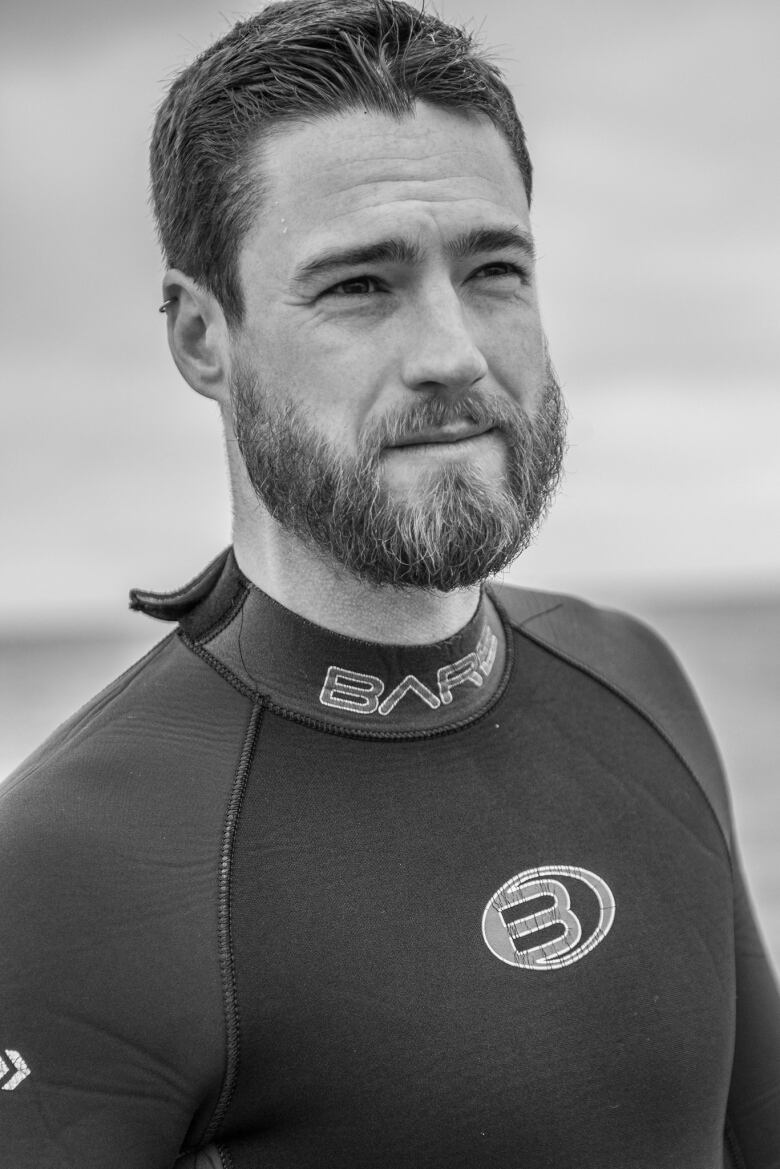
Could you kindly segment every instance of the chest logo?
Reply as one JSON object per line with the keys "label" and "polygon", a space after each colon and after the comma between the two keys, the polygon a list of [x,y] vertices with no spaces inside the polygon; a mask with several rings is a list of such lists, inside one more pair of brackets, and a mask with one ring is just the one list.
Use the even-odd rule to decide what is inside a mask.
{"label": "chest logo", "polygon": [[615,899],[607,883],[591,871],[574,866],[548,865],[523,871],[503,884],[490,899],[483,914],[482,929],[484,941],[495,956],[509,965],[532,970],[554,970],[573,964],[583,958],[605,938],[613,923],[615,915]]}

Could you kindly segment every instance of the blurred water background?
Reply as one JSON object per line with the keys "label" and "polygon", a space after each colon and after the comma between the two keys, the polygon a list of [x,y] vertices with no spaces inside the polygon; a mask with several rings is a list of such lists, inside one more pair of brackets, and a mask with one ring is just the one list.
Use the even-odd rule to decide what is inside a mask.
{"label": "blurred water background", "polygon": [[[480,32],[507,73],[528,133],[535,170],[534,220],[544,320],[571,410],[569,469],[559,500],[539,540],[507,577],[516,583],[580,594],[642,615],[671,640],[700,692],[728,764],[746,868],[775,959],[780,965],[780,786],[777,781],[780,686],[780,354],[777,323],[780,318],[780,158],[775,144],[780,88],[780,6],[772,0],[691,0],[635,5],[618,0],[483,0],[441,0],[440,11]],[[229,505],[217,417],[211,406],[185,389],[168,356],[159,304],[161,266],[147,203],[146,149],[154,111],[174,73],[247,11],[200,0],[35,0],[4,7],[0,45],[2,187],[0,294],[3,411],[0,432],[0,721],[0,772],[6,772],[63,718],[166,631],[124,610],[127,587],[174,588],[190,577],[229,540]]]}

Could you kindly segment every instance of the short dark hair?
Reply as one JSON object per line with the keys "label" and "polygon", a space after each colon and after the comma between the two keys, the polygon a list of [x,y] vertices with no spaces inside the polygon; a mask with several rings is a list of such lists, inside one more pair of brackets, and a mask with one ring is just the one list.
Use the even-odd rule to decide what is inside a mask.
{"label": "short dark hair", "polygon": [[236,25],[178,75],[157,112],[150,152],[152,201],[160,240],[168,265],[178,267],[216,296],[230,326],[241,324],[244,305],[237,264],[240,245],[260,205],[257,168],[252,166],[251,153],[267,132],[285,122],[310,120],[360,108],[399,117],[410,114],[417,100],[448,109],[484,113],[506,138],[517,162],[530,204],[533,173],[524,134],[511,94],[498,69],[491,64],[470,34],[400,0],[285,0]]}

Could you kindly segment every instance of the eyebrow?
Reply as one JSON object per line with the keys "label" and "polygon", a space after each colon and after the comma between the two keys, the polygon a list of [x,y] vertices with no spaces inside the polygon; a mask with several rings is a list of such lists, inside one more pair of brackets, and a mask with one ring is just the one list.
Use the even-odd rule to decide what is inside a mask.
{"label": "eyebrow", "polygon": [[[293,273],[292,284],[303,284],[339,268],[386,263],[403,264],[415,264],[421,262],[422,250],[417,242],[399,237],[392,237],[353,247],[329,250],[302,263]],[[537,257],[532,234],[515,227],[493,227],[489,228],[476,228],[453,237],[445,246],[446,254],[452,259],[463,259],[479,253],[509,250],[521,251],[531,262]]]}

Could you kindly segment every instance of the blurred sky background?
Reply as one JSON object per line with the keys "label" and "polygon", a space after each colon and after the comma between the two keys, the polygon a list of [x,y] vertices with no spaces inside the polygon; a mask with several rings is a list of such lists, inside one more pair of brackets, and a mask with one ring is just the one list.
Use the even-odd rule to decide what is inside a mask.
{"label": "blurred sky background", "polygon": [[[571,410],[569,469],[559,500],[535,548],[522,558],[507,579],[587,595],[665,620],[710,709],[730,764],[736,759],[735,795],[761,900],[776,899],[776,953],[780,953],[780,865],[774,828],[761,847],[768,850],[763,876],[752,857],[771,806],[774,825],[780,818],[774,760],[764,745],[777,713],[778,585],[780,581],[780,351],[777,325],[780,306],[780,160],[778,156],[780,5],[774,0],[653,0],[527,0],[439,0],[441,14],[479,30],[512,84],[535,164],[534,224],[541,254],[539,276],[546,328]],[[161,632],[125,610],[127,587],[176,588],[229,541],[229,507],[217,409],[188,390],[169,359],[159,305],[161,266],[147,202],[147,144],[154,111],[173,75],[250,8],[228,8],[206,0],[29,0],[5,7],[0,38],[3,422],[0,438],[3,570],[0,579],[0,636],[11,647],[7,691],[16,700],[33,639],[72,645],[80,638],[156,638]],[[34,726],[28,703],[13,714],[8,762],[70,708],[47,707],[39,680],[30,675],[31,694],[43,696]],[[758,796],[742,797],[742,768],[764,776]],[[748,633],[717,638],[735,619]]]}
{"label": "blurred sky background", "polygon": [[[441,0],[444,17],[475,24],[509,74],[536,166],[534,220],[541,253],[539,280],[552,353],[571,405],[571,447],[564,489],[541,539],[512,573],[515,578],[621,601],[627,590],[774,587],[780,578],[779,344],[780,168],[778,149],[780,6],[775,0],[627,3],[623,0],[488,0],[477,17],[467,0]],[[226,9],[206,0],[32,1],[5,7],[0,64],[2,95],[2,305],[4,402],[1,459],[5,564],[0,585],[0,624],[115,614],[129,584],[175,586],[228,541],[229,515],[218,421],[214,407],[187,390],[169,359],[159,305],[161,270],[147,200],[147,142],[155,108],[173,74],[248,9]]]}

